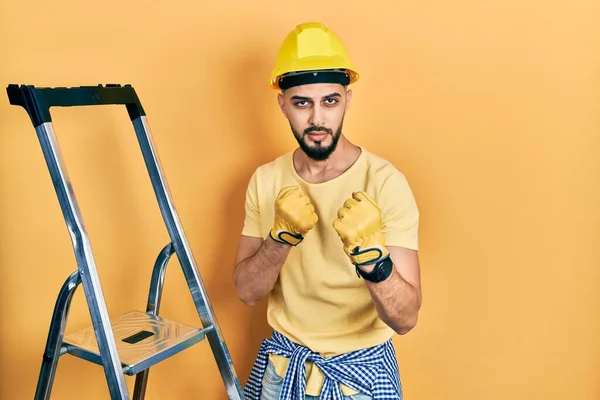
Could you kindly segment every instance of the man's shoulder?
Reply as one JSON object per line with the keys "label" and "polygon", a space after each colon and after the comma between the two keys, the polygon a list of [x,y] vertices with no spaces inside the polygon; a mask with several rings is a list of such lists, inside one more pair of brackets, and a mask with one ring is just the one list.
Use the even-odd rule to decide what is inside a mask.
{"label": "man's shoulder", "polygon": [[291,151],[282,154],[274,158],[255,167],[253,173],[253,179],[257,179],[263,181],[267,179],[274,179],[287,171],[291,161],[292,153]]}
{"label": "man's shoulder", "polygon": [[277,170],[280,170],[287,167],[287,163],[289,162],[292,152],[287,152],[276,157],[269,161],[265,162],[261,164],[256,167],[256,171],[260,171],[262,173],[268,173],[273,172]]}
{"label": "man's shoulder", "polygon": [[406,179],[405,175],[397,165],[382,156],[371,151],[363,148],[364,155],[369,174],[373,177],[380,179],[384,181],[390,178],[399,178],[403,180]]}

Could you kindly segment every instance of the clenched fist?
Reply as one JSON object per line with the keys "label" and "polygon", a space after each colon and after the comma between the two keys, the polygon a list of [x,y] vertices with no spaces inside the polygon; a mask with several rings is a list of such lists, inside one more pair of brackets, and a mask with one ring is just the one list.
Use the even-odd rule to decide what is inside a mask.
{"label": "clenched fist", "polygon": [[342,240],[344,250],[349,257],[352,263],[356,266],[375,263],[390,255],[385,245],[383,235],[381,231],[382,224],[382,220],[380,208],[370,196],[363,192],[353,192],[351,198],[345,201],[344,206],[338,210],[338,218],[333,222],[333,226]]}
{"label": "clenched fist", "polygon": [[274,225],[270,232],[270,236],[273,240],[295,246],[301,242],[306,234],[311,230],[318,221],[318,217],[308,197],[301,192],[299,186],[288,186],[281,189],[276,199],[274,206],[275,210]]}

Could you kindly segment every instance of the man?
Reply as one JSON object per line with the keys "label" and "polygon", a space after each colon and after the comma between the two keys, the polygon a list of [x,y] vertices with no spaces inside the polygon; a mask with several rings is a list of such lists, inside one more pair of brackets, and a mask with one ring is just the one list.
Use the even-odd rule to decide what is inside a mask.
{"label": "man", "polygon": [[234,278],[239,298],[250,307],[268,295],[267,318],[274,335],[263,342],[245,390],[248,400],[293,399],[402,399],[402,390],[396,358],[391,339],[394,334],[406,334],[416,325],[421,302],[418,238],[419,212],[407,180],[391,163],[350,142],[342,132],[343,121],[353,96],[347,85],[356,82],[358,76],[341,41],[331,30],[319,23],[305,23],[297,26],[285,39],[280,48],[270,85],[278,91],[279,105],[300,147],[256,168],[247,187],[244,225],[236,254]]}

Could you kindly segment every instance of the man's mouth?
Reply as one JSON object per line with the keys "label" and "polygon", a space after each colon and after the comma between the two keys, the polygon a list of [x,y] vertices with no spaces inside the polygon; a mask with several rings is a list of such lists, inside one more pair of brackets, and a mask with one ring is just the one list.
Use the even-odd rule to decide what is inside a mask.
{"label": "man's mouth", "polygon": [[315,131],[308,133],[308,135],[313,141],[318,141],[322,140],[326,138],[328,134],[328,132],[322,131]]}

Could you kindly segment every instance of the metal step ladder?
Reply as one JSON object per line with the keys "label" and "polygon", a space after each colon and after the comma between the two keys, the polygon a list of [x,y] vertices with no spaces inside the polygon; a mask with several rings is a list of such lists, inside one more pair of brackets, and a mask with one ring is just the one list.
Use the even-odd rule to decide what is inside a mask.
{"label": "metal step ladder", "polygon": [[[78,268],[67,278],[58,294],[50,326],[35,395],[36,400],[49,399],[59,358],[66,353],[103,366],[111,398],[123,400],[130,398],[124,375],[136,376],[133,399],[144,399],[146,390],[149,368],[207,338],[230,400],[244,399],[243,392],[191,250],[175,208],[151,136],[146,114],[132,85],[109,84],[105,85],[73,87],[36,87],[32,85],[9,84],[6,88],[10,104],[23,107],[27,112],[36,131],[71,239]],[[152,273],[146,311],[133,310],[115,319],[110,320],[91,247],[54,131],[50,111],[50,107],[93,106],[97,105],[124,105],[134,128],[164,222],[171,241],[159,251]],[[189,326],[158,316],[166,268],[172,254],[177,255],[203,328]],[[78,285],[82,284],[92,323],[90,327],[64,337],[71,300]]]}

